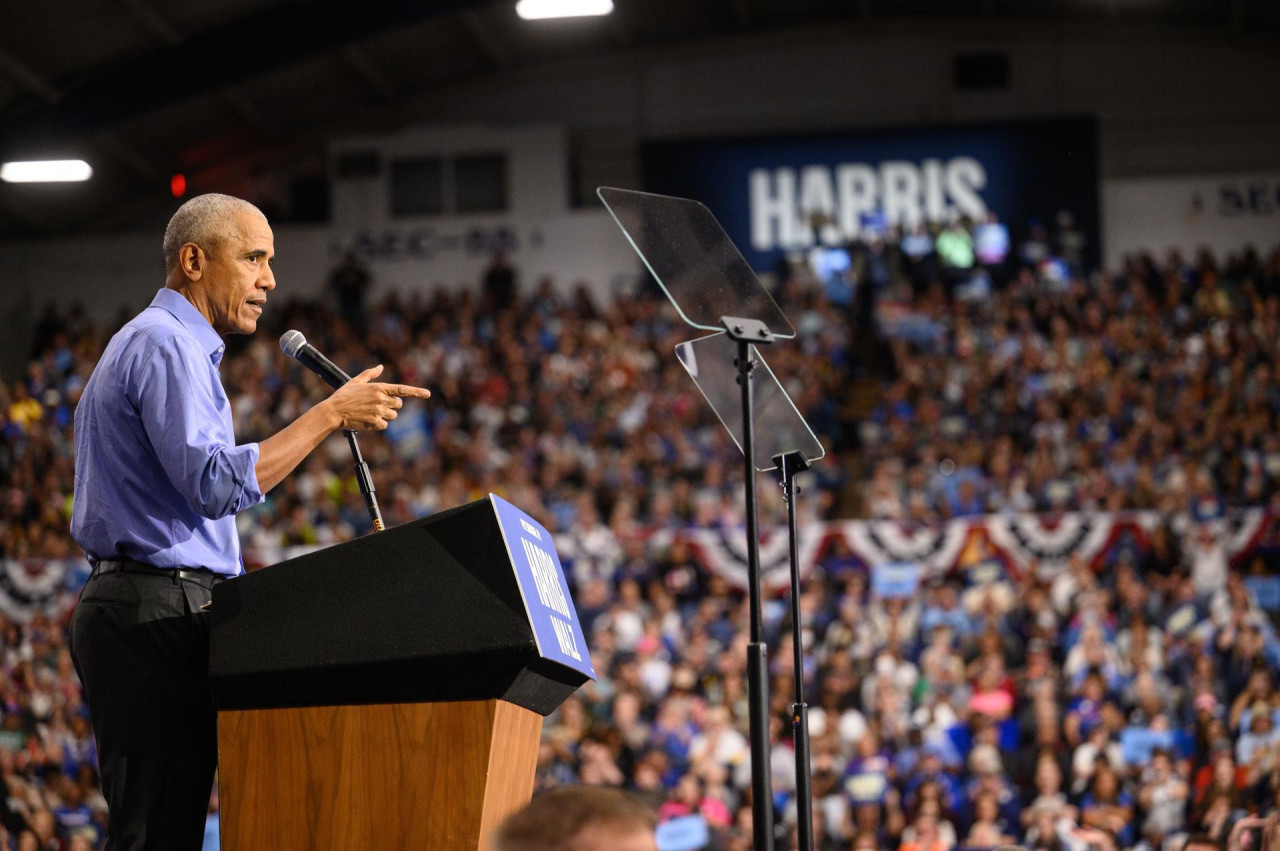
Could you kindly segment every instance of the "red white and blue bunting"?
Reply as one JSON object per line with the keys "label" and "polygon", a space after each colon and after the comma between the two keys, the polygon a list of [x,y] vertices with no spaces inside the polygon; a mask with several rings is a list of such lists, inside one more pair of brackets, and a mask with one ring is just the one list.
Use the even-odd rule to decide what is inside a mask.
{"label": "red white and blue bunting", "polygon": [[70,610],[90,572],[89,565],[82,559],[42,559],[28,558],[19,560],[7,559],[0,560],[0,612],[8,619],[24,623],[30,620],[38,611],[56,619]]}
{"label": "red white and blue bunting", "polygon": [[[918,564],[925,576],[936,576],[996,563],[1015,577],[1029,570],[1046,579],[1058,574],[1074,556],[1097,570],[1124,545],[1134,554],[1145,551],[1151,531],[1167,520],[1175,533],[1188,541],[1206,527],[1234,565],[1241,563],[1264,544],[1280,548],[1280,520],[1259,508],[1231,511],[1224,517],[1198,522],[1186,517],[1165,518],[1155,512],[1087,512],[1051,515],[1009,514],[968,517],[930,526],[915,526],[888,520],[813,522],[800,529],[799,568],[802,579],[834,552],[845,552],[869,570],[883,564]],[[676,535],[690,543],[702,567],[738,587],[745,587],[747,571],[744,530],[696,529],[664,534],[650,542],[661,551]],[[785,528],[763,530],[760,554],[762,579],[767,590],[785,589],[790,579]]]}
{"label": "red white and blue bunting", "polygon": [[[869,571],[883,564],[917,564],[925,577],[961,571],[990,575],[993,569],[1016,576],[1032,569],[1045,579],[1063,570],[1072,556],[1095,568],[1103,567],[1121,546],[1144,552],[1152,530],[1164,522],[1184,541],[1184,551],[1207,529],[1232,565],[1240,566],[1257,554],[1280,555],[1280,517],[1257,508],[1231,511],[1220,517],[1199,521],[1187,516],[1164,517],[1154,512],[992,515],[963,518],[931,526],[912,526],[889,520],[812,522],[800,528],[798,561],[802,579],[817,567],[856,562]],[[10,619],[27,622],[38,610],[56,618],[67,614],[90,571],[84,560],[0,559],[0,612]],[[658,561],[677,537],[688,544],[699,566],[742,589],[747,577],[746,537],[742,529],[717,527],[655,532],[648,541],[650,556]],[[790,561],[786,527],[762,529],[760,551],[762,578],[766,591],[779,592],[789,585]],[[255,568],[310,552],[318,547],[285,547],[245,551],[246,563]]]}
{"label": "red white and blue bunting", "polygon": [[932,527],[903,525],[895,521],[845,521],[838,523],[826,524],[829,532],[843,537],[853,555],[869,565],[892,563],[917,563],[928,574],[946,572],[956,564],[969,538],[969,524],[957,522]]}

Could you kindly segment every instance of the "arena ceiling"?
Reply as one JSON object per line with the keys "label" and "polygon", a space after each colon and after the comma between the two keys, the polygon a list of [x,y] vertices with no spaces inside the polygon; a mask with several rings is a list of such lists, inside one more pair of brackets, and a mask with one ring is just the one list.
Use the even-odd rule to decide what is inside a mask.
{"label": "arena ceiling", "polygon": [[655,49],[835,22],[853,28],[920,19],[1093,21],[1151,20],[1272,38],[1280,31],[1280,6],[1268,0],[615,0],[615,13],[600,19],[526,22],[514,15],[514,0],[66,0],[54,3],[12,0],[0,4],[0,160],[75,157],[90,160],[96,172],[88,184],[34,185],[0,184],[0,240],[117,230],[137,225],[172,207],[169,176],[182,172],[195,192],[309,158],[322,175],[324,143],[335,134],[394,129],[411,111],[406,106],[432,93],[562,60]]}

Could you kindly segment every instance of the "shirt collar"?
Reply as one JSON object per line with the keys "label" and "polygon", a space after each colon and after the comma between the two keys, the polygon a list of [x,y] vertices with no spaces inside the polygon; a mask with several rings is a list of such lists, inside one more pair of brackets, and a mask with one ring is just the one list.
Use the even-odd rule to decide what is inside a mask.
{"label": "shirt collar", "polygon": [[203,315],[182,295],[174,289],[162,288],[157,293],[150,305],[170,313],[196,338],[208,355],[215,366],[219,365],[225,351],[225,343]]}

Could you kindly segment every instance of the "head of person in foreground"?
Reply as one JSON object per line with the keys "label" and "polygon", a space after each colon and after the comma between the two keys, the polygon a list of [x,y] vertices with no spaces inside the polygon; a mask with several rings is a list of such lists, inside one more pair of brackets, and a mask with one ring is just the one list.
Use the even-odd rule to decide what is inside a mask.
{"label": "head of person in foreground", "polygon": [[539,794],[525,807],[508,818],[499,829],[493,841],[493,851],[657,851],[655,836],[655,815],[632,797],[617,789],[589,786],[561,786]]}

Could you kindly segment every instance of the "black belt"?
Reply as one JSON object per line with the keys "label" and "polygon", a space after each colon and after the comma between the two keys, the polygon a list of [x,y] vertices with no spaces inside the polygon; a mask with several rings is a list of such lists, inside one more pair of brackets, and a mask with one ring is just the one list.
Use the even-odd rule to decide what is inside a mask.
{"label": "black belt", "polygon": [[128,559],[105,559],[99,561],[92,571],[91,576],[119,573],[158,576],[168,578],[173,582],[186,581],[210,588],[228,577],[203,567],[161,568]]}

